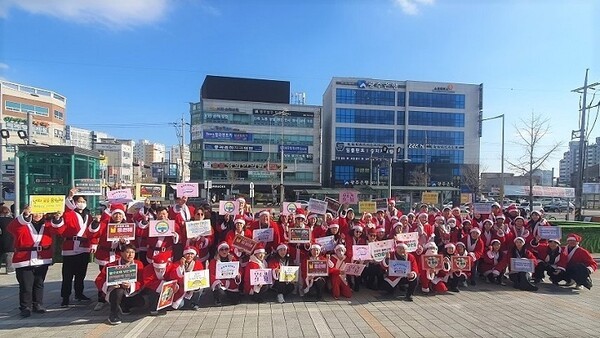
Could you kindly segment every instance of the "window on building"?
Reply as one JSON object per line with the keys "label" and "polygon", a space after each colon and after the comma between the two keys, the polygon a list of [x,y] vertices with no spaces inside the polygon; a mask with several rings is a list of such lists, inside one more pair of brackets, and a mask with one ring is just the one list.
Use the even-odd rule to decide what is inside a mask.
{"label": "window on building", "polygon": [[354,142],[377,143],[388,143],[394,139],[394,130],[377,129],[355,128],[350,128],[336,127],[336,142]]}
{"label": "window on building", "polygon": [[353,180],[355,177],[355,173],[354,166],[349,166],[338,165],[334,166],[334,178],[336,182],[345,182]]}
{"label": "window on building", "polygon": [[395,91],[380,91],[368,90],[350,89],[338,88],[336,91],[336,103],[345,104],[355,104],[372,105],[391,106],[395,106]]}
{"label": "window on building", "polygon": [[464,113],[455,113],[433,112],[409,111],[409,124],[412,125],[436,126],[455,127],[464,127],[465,118]]}
{"label": "window on building", "polygon": [[64,120],[64,113],[60,111],[56,110],[54,110],[54,118],[61,120]]}
{"label": "window on building", "polygon": [[404,125],[405,123],[405,112],[403,111],[398,111],[397,114],[397,125]]}
{"label": "window on building", "polygon": [[49,116],[49,109],[46,107],[38,106],[34,105],[15,102],[9,101],[5,101],[5,109],[16,112],[26,113],[30,112],[36,115],[43,116]]}
{"label": "window on building", "polygon": [[465,109],[465,95],[463,94],[434,93],[423,92],[409,92],[409,105],[416,107],[450,108],[455,109]]}
{"label": "window on building", "polygon": [[411,144],[426,145],[424,144],[433,145],[449,145],[464,146],[464,132],[460,131],[436,131],[414,130],[409,130],[409,135],[408,139],[409,145]]}
{"label": "window on building", "polygon": [[336,108],[336,122],[341,123],[350,123],[373,124],[379,124],[388,125],[394,121],[395,115],[395,111],[383,110],[372,110],[360,109],[340,108]]}
{"label": "window on building", "polygon": [[399,92],[398,91],[397,96],[398,94],[397,105],[401,107],[404,106],[405,106],[405,101],[406,103],[405,96],[405,92]]}

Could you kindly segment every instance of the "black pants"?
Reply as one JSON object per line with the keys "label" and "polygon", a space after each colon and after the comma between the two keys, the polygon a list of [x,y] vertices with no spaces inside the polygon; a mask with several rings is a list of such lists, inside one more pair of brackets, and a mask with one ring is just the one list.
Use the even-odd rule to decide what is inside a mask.
{"label": "black pants", "polygon": [[526,272],[516,272],[518,273],[513,273],[509,274],[509,278],[513,283],[515,288],[526,291],[537,291],[537,287],[531,283]]}
{"label": "black pants", "polygon": [[249,296],[256,302],[262,302],[265,300],[266,294],[267,289],[268,291],[268,286],[262,286],[259,292],[255,292],[251,295]]}
{"label": "black pants", "polygon": [[388,294],[393,295],[394,291],[401,285],[409,284],[406,293],[406,297],[412,296],[418,284],[418,277],[413,280],[408,280],[408,278],[401,278],[399,282],[397,283],[395,287],[393,287],[387,282],[384,283],[384,287],[385,291],[387,291]]}
{"label": "black pants", "polygon": [[452,289],[457,289],[459,285],[465,282],[466,280],[466,276],[462,274],[459,276],[457,276],[453,273],[452,272],[448,280],[448,285],[452,291]]}
{"label": "black pants", "polygon": [[71,290],[74,278],[74,283],[75,297],[77,298],[83,295],[84,285],[89,259],[89,253],[81,253],[73,256],[63,256],[62,276],[61,295],[62,298],[68,298],[71,294]]}
{"label": "black pants", "polygon": [[119,308],[126,310],[135,307],[142,307],[144,304],[144,300],[140,293],[130,297],[126,297],[126,289],[119,288],[112,290],[109,294],[110,313],[113,315],[118,314]]}
{"label": "black pants", "polygon": [[383,271],[380,265],[372,264],[368,264],[365,268],[363,272],[361,277],[367,283],[367,287],[371,289],[378,289],[382,287],[384,276]]}
{"label": "black pants", "polygon": [[217,302],[221,302],[226,298],[228,298],[232,305],[237,305],[240,301],[240,296],[239,292],[235,292],[227,290],[227,291],[219,287],[216,287],[213,291],[213,297],[216,303]]}
{"label": "black pants", "polygon": [[312,287],[311,286],[307,294],[308,296],[313,295],[320,299],[323,297],[323,291],[327,283],[325,279],[321,277],[317,278],[319,279],[314,280]]}
{"label": "black pants", "polygon": [[562,272],[556,276],[550,278],[554,282],[559,282],[563,280],[567,282],[574,280],[577,284],[586,286],[588,277],[590,277],[590,273],[586,266],[581,263],[569,265],[566,270]]}
{"label": "black pants", "polygon": [[153,290],[152,290],[145,288],[142,292],[143,296],[147,299],[150,312],[151,311],[157,311],[158,304],[160,296],[160,293],[158,293]]}
{"label": "black pants", "polygon": [[540,280],[544,278],[544,272],[546,272],[552,281],[556,278],[555,277],[554,272],[558,270],[554,268],[553,268],[551,264],[548,264],[547,262],[541,261],[543,262],[540,262],[536,265],[534,275],[534,279],[538,279]]}
{"label": "black pants", "polygon": [[33,266],[18,268],[16,270],[16,275],[19,285],[19,294],[20,310],[32,309],[32,306],[43,305],[43,297],[44,283],[48,268],[49,265],[41,265],[39,266]]}
{"label": "black pants", "polygon": [[278,281],[274,281],[273,288],[277,293],[278,294],[288,295],[294,291],[295,285],[294,283],[286,283]]}

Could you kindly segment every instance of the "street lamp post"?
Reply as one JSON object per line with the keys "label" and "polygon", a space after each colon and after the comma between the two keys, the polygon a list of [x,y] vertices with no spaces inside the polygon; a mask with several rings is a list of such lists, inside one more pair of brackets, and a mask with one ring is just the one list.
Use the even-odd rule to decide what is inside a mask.
{"label": "street lamp post", "polygon": [[494,119],[502,118],[501,129],[501,174],[500,199],[500,204],[503,205],[504,201],[505,178],[504,170],[505,154],[505,113],[497,116],[488,118],[484,118],[480,121],[494,120]]}

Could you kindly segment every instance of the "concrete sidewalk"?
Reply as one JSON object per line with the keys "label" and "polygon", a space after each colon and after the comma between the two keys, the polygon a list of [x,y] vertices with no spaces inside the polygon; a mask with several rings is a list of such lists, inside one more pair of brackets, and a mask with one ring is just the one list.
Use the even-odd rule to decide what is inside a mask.
{"label": "concrete sidewalk", "polygon": [[[556,287],[548,283],[542,283],[538,292],[519,292],[510,286],[497,286],[481,282],[456,294],[429,296],[416,295],[414,304],[384,297],[378,292],[362,289],[350,300],[336,301],[329,297],[325,303],[305,302],[298,297],[287,299],[288,303],[280,304],[273,301],[261,304],[245,302],[236,306],[211,307],[211,295],[203,297],[205,306],[199,311],[170,311],[165,317],[150,317],[138,311],[122,317],[123,323],[116,326],[107,325],[108,307],[99,312],[92,311],[95,302],[74,305],[66,309],[60,308],[60,263],[50,267],[46,283],[45,296],[46,314],[32,314],[31,318],[21,319],[18,308],[18,286],[14,275],[0,275],[0,337],[37,336],[84,337],[210,337],[373,337],[600,337],[600,273],[593,274],[595,286],[591,291]],[[97,266],[90,263],[85,294],[94,300],[96,291],[92,282],[97,273]]]}

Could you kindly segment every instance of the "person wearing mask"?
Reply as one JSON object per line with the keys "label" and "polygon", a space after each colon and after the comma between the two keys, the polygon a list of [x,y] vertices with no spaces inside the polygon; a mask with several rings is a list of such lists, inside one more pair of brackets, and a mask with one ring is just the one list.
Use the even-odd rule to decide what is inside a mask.
{"label": "person wearing mask", "polygon": [[15,270],[12,264],[12,261],[14,253],[14,240],[13,236],[9,233],[7,229],[9,224],[12,222],[13,218],[9,207],[2,205],[0,208],[0,264],[4,258],[6,266],[5,274],[14,274]]}
{"label": "person wearing mask", "polygon": [[24,207],[23,213],[16,218],[8,225],[7,230],[13,236],[15,251],[13,258],[13,265],[16,270],[16,277],[19,284],[19,293],[20,313],[22,317],[30,317],[32,311],[36,313],[46,313],[43,303],[44,282],[49,267],[52,263],[52,246],[53,240],[52,236],[57,234],[55,229],[63,224],[62,212],[55,213],[52,219],[46,219],[42,213],[32,213],[30,207]]}
{"label": "person wearing mask", "polygon": [[[106,295],[106,300],[110,305],[110,313],[108,319],[108,323],[112,325],[116,325],[121,323],[120,313],[129,314],[132,307],[143,307],[144,301],[140,294],[143,284],[143,271],[144,267],[141,261],[135,259],[136,251],[134,244],[125,244],[120,254],[120,258],[113,262],[107,264],[101,271],[95,280],[96,287]],[[129,266],[132,265],[137,265],[137,278],[135,282],[124,282],[117,285],[108,286],[107,281],[107,267],[116,266]]]}
{"label": "person wearing mask", "polygon": [[335,254],[332,256],[328,256],[329,276],[331,284],[331,292],[334,299],[339,299],[340,295],[346,298],[352,298],[352,290],[348,284],[345,271],[345,265],[351,262],[350,257],[346,255],[346,246],[339,244],[334,249]]}

